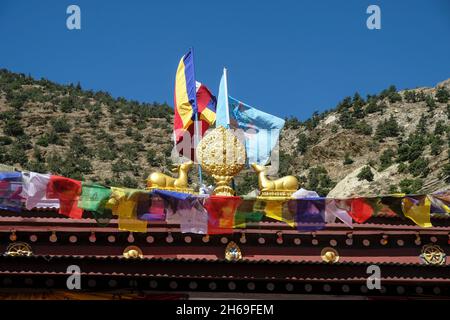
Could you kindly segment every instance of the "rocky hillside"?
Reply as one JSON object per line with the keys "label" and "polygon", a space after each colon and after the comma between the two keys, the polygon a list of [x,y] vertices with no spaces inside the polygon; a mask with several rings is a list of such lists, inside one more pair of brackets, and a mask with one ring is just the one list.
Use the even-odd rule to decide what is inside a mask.
{"label": "rocky hillside", "polygon": [[[392,86],[379,94],[364,98],[357,94],[346,98],[330,111],[321,114],[316,113],[304,123],[294,118],[288,119],[280,141],[280,175],[293,174],[299,177],[303,187],[316,190],[323,195],[344,196],[354,194],[366,195],[401,191],[408,192],[431,191],[448,187],[449,182],[450,92],[450,79],[432,88],[420,88],[399,92]],[[170,154],[172,147],[172,108],[165,104],[128,101],[122,98],[112,98],[108,93],[83,90],[80,85],[59,85],[44,79],[36,80],[24,75],[0,69],[0,163],[39,172],[50,172],[70,177],[111,185],[119,185],[131,187],[143,187],[146,176],[153,170],[170,171]],[[238,193],[243,194],[256,187],[256,177],[251,171],[243,171],[237,179]],[[196,183],[196,169],[191,172],[191,182]]]}
{"label": "rocky hillside", "polygon": [[418,192],[430,192],[449,187],[450,103],[450,80],[446,80],[433,88],[420,88],[398,92],[393,85],[377,95],[371,95],[364,99],[357,93],[352,97],[346,97],[334,110],[320,114],[314,114],[312,118],[302,123],[293,118],[289,120],[281,141],[281,146],[286,166],[283,171],[299,176],[308,188],[333,196],[372,195],[399,192],[413,193]]}

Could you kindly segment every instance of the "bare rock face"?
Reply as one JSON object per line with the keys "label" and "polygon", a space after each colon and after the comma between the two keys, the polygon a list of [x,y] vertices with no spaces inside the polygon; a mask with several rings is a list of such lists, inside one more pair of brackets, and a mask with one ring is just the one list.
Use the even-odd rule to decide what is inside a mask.
{"label": "bare rock face", "polygon": [[362,166],[356,169],[339,181],[333,189],[328,193],[327,197],[344,198],[358,196],[375,196],[380,195],[384,189],[385,184],[389,185],[395,182],[398,165],[394,165],[381,172],[377,172],[375,168],[370,167],[373,174],[373,181],[361,180],[357,177],[359,173],[365,166]]}

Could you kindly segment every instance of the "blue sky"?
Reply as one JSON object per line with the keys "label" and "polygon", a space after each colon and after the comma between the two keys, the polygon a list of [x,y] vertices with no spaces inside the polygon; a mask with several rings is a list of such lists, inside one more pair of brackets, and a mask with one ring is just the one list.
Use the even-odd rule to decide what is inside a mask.
{"label": "blue sky", "polygon": [[[450,77],[450,0],[424,1],[375,1],[354,0],[338,1],[236,0],[146,1],[42,0],[38,1],[2,0],[0,4],[0,67],[61,83],[80,82],[84,88],[109,91],[115,97],[121,96],[145,102],[167,102],[172,106],[175,71],[180,58],[191,45],[195,48],[197,80],[204,82],[216,95],[223,66],[229,69],[229,94],[249,104],[282,117],[292,115],[306,120],[313,112],[332,108],[344,97],[357,91],[364,95],[378,92],[392,84],[401,89],[433,85]],[[66,25],[66,9],[71,3],[81,7],[81,30],[67,30]],[[372,3],[381,7],[381,30],[368,30],[366,26],[366,9]]]}

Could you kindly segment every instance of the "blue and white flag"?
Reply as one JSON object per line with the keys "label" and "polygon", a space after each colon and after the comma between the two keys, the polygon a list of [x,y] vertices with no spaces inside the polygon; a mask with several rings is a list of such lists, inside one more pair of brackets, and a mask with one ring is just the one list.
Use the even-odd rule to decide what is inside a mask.
{"label": "blue and white flag", "polygon": [[248,162],[249,164],[254,163],[265,165],[270,158],[271,153],[277,144],[281,130],[284,126],[285,120],[269,114],[252,107],[238,100],[228,96],[230,121],[229,124],[230,128],[235,129],[241,129],[241,133],[237,134],[238,138],[242,132],[245,139],[245,144]]}

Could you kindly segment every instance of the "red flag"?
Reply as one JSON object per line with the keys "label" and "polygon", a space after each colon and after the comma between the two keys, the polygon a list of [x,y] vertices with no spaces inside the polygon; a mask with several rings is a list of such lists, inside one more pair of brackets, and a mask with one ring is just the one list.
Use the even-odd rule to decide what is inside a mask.
{"label": "red flag", "polygon": [[238,207],[243,200],[239,197],[223,196],[210,196],[206,201],[204,206],[208,212],[208,234],[228,234],[233,233],[233,229],[235,214]]}
{"label": "red flag", "polygon": [[363,198],[357,198],[351,200],[351,208],[349,211],[350,216],[358,223],[363,223],[369,219],[372,216],[373,212],[373,208],[369,204],[365,202]]}
{"label": "red flag", "polygon": [[[215,121],[216,117],[216,98],[205,85],[199,82],[196,82],[196,95],[197,103],[199,139],[201,139],[209,128]],[[195,140],[194,135],[195,131],[194,114],[192,120],[187,127],[181,127],[180,123],[175,121],[174,127],[175,137],[175,142],[176,150],[183,156],[193,161],[196,161],[195,148]],[[175,108],[176,112],[177,108]]]}
{"label": "red flag", "polygon": [[83,209],[78,208],[78,201],[81,194],[82,188],[81,181],[76,180],[64,177],[52,175],[47,186],[46,198],[51,199],[59,199],[60,205],[59,213],[63,215],[67,216],[71,218],[78,219],[82,218]]}

